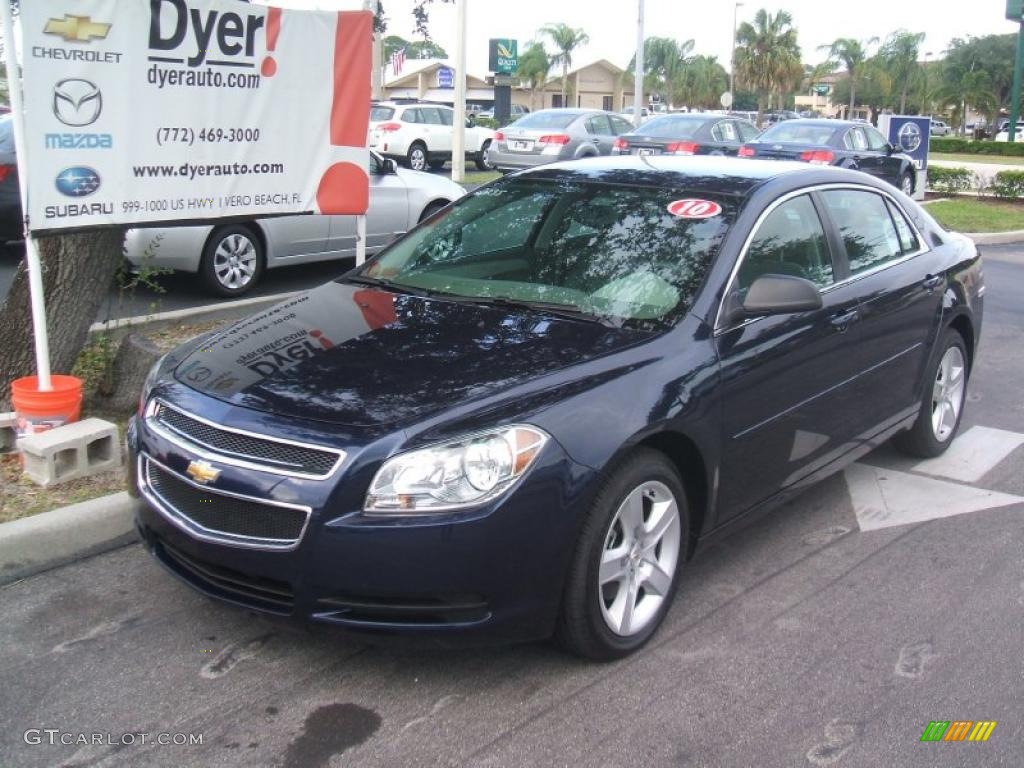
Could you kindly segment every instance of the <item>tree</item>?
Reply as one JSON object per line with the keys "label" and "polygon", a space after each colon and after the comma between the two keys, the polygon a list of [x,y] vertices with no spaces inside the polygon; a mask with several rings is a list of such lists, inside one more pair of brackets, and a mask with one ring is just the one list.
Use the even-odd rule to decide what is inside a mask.
{"label": "tree", "polygon": [[783,94],[796,88],[803,76],[800,49],[797,40],[797,31],[792,25],[792,17],[787,11],[780,11],[773,15],[764,9],[759,9],[755,15],[753,24],[745,22],[738,28],[736,36],[736,74],[741,83],[758,92],[758,109],[761,114],[766,106],[770,107],[773,95],[778,95],[780,103]]}
{"label": "tree", "polygon": [[[674,88],[695,44],[692,39],[681,43],[671,38],[659,37],[653,37],[645,39],[644,50],[644,91],[657,93],[673,104],[683,104],[675,98]],[[634,54],[627,67],[623,82],[632,84],[636,58]]]}
{"label": "tree", "polygon": [[417,41],[413,42],[396,35],[390,35],[382,39],[384,61],[390,61],[392,54],[404,49],[407,59],[422,59],[429,58],[444,59],[449,56],[444,48],[431,40]]}
{"label": "tree", "polygon": [[1012,94],[1013,64],[1015,54],[1016,34],[1009,34],[952,40],[939,70],[939,82],[934,95],[942,104],[958,106],[961,121],[965,116],[964,112],[968,106],[988,116],[990,122],[996,122],[1000,110],[1009,106]]}
{"label": "tree", "polygon": [[886,71],[899,91],[899,114],[906,114],[907,97],[913,82],[920,77],[921,68],[918,62],[919,48],[925,37],[925,33],[911,33],[905,30],[899,30],[890,34],[881,47],[878,54]]}
{"label": "tree", "polygon": [[700,55],[688,58],[673,82],[673,95],[674,103],[684,103],[692,107],[705,108],[719,108],[721,95],[728,89],[728,73],[715,56]]}
{"label": "tree", "polygon": [[877,42],[877,38],[872,38],[863,42],[853,38],[837,38],[832,44],[820,47],[821,50],[827,50],[830,60],[844,67],[849,79],[849,112],[847,117],[851,117],[856,104],[856,92],[863,66],[867,59],[867,46]]}
{"label": "tree", "polygon": [[556,53],[552,54],[550,60],[552,65],[561,65],[562,72],[561,95],[561,105],[566,107],[567,74],[572,62],[572,53],[579,47],[589,43],[589,37],[582,29],[569,27],[565,22],[558,24],[548,24],[541,28],[540,34],[548,36],[556,49]]}
{"label": "tree", "polygon": [[527,84],[531,92],[531,108],[535,108],[536,95],[538,91],[547,81],[550,68],[550,58],[542,42],[533,41],[529,43],[526,49],[519,57],[516,74],[521,83]]}

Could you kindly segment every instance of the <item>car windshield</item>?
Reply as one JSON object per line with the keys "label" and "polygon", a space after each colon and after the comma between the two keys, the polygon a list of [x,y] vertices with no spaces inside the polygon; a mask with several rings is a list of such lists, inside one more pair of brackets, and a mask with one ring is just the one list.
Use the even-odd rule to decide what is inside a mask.
{"label": "car windshield", "polygon": [[782,121],[767,130],[757,139],[762,142],[772,142],[795,143],[823,145],[828,144],[837,129],[830,126],[799,124],[794,124],[790,121]]}
{"label": "car windshield", "polygon": [[393,116],[395,111],[394,108],[381,106],[375,106],[371,107],[370,120],[372,122],[390,120]]}
{"label": "car windshield", "polygon": [[693,138],[707,119],[703,118],[670,116],[672,117],[657,117],[647,122],[637,131],[643,135],[658,138]]}
{"label": "car windshield", "polygon": [[[618,321],[666,321],[688,310],[736,212],[732,199],[661,188],[524,178],[503,180],[475,192],[409,234],[348,279],[380,281],[398,290],[434,292],[486,303],[514,302]],[[668,211],[673,201],[707,198],[700,207],[690,203],[692,213],[706,218],[686,218]]]}
{"label": "car windshield", "polygon": [[579,113],[570,113],[550,111],[548,112],[538,112],[529,114],[516,121],[515,127],[519,128],[548,130],[549,129],[563,129],[569,126],[573,121],[579,117]]}

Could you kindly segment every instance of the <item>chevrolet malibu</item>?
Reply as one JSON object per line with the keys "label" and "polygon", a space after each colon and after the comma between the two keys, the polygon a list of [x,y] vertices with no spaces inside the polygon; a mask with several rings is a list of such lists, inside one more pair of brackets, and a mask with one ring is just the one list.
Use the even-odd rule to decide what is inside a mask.
{"label": "chevrolet malibu", "polygon": [[984,289],[980,256],[969,239],[943,230],[923,209],[891,186],[855,171],[793,163],[720,158],[619,157],[556,164],[501,179],[441,210],[359,269],[169,354],[150,373],[129,436],[135,483],[144,500],[136,522],[150,551],[172,573],[209,596],[252,609],[372,633],[525,640],[555,635],[570,650],[595,660],[620,657],[641,647],[664,621],[692,553],[889,440],[916,457],[940,455],[956,436],[980,332]]}

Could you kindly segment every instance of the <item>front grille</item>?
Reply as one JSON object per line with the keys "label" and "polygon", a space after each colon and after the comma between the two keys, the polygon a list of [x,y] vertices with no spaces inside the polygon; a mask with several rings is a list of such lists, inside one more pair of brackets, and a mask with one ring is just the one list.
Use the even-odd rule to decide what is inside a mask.
{"label": "front grille", "polygon": [[343,454],[337,451],[303,446],[217,427],[195,418],[163,403],[157,403],[153,417],[158,424],[191,442],[221,454],[255,463],[270,471],[286,472],[321,477],[329,475],[338,463]]}
{"label": "front grille", "polygon": [[157,541],[152,549],[162,563],[194,586],[214,595],[260,609],[283,614],[290,613],[294,606],[294,595],[291,585],[286,582],[255,576],[189,556],[163,541]]}
{"label": "front grille", "polygon": [[309,514],[308,510],[265,503],[254,500],[239,498],[214,491],[200,488],[178,477],[147,458],[145,462],[145,482],[167,513],[182,521],[191,532],[233,543],[280,548],[292,548],[301,536]]}
{"label": "front grille", "polygon": [[323,608],[313,616],[317,619],[334,623],[362,626],[382,625],[424,626],[447,626],[470,625],[486,621],[491,616],[488,604],[483,596],[475,594],[461,594],[414,598],[361,597],[349,595],[339,595],[318,600],[318,607]]}

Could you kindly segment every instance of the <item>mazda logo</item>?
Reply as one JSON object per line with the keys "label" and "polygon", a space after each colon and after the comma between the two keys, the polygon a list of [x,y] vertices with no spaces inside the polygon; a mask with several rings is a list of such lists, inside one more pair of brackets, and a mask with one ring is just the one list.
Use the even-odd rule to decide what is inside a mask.
{"label": "mazda logo", "polygon": [[102,95],[100,89],[90,81],[78,78],[67,78],[56,83],[53,92],[53,114],[60,122],[72,127],[83,127],[94,123],[100,116],[102,109]]}
{"label": "mazda logo", "polygon": [[56,189],[62,194],[68,197],[84,197],[92,194],[100,187],[100,176],[95,170],[87,167],[76,166],[67,168],[60,172],[56,178],[55,183]]}

